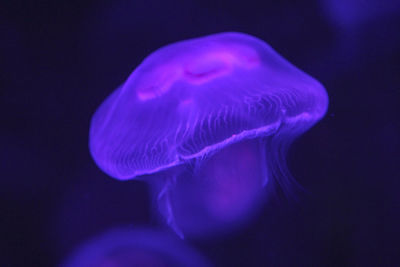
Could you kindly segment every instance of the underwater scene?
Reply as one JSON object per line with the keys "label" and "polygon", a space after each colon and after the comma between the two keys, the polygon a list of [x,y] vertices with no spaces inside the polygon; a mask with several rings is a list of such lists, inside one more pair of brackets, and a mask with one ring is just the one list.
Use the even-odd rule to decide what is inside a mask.
{"label": "underwater scene", "polygon": [[124,267],[301,266],[400,266],[400,90],[400,2],[392,0],[235,1],[195,0],[35,1],[5,1],[0,10],[2,32],[0,102],[3,117],[0,135],[0,211],[0,266]]}

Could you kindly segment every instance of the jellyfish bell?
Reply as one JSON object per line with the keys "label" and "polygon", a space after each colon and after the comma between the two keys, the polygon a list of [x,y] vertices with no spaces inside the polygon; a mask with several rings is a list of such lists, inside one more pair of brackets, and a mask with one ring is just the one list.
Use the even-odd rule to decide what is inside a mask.
{"label": "jellyfish bell", "polygon": [[133,266],[150,267],[194,266],[199,267],[203,267],[210,266],[206,259],[175,237],[157,230],[141,229],[119,228],[108,231],[93,239],[86,242],[77,249],[61,266],[66,267],[129,267]]}
{"label": "jellyfish bell", "polygon": [[263,41],[247,34],[237,33],[222,33],[180,42],[166,46],[154,52],[141,63],[122,86],[109,96],[93,116],[90,132],[90,150],[98,166],[112,177],[122,180],[138,178],[147,179],[156,189],[161,212],[170,226],[182,236],[185,231],[201,234],[205,229],[216,231],[243,220],[262,198],[263,188],[272,178],[273,169],[280,170],[283,175],[275,178],[287,188],[290,182],[285,170],[283,151],[293,140],[324,116],[328,103],[328,98],[322,84],[289,63]]}

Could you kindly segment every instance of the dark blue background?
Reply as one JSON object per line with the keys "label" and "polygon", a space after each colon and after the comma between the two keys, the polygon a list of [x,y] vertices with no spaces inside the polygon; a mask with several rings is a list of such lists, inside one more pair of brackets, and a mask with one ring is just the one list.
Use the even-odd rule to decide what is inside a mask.
{"label": "dark blue background", "polygon": [[118,0],[110,1],[11,1],[3,1],[0,10],[1,33],[0,49],[0,213],[0,266],[53,266],[59,263],[82,241],[112,227],[128,224],[158,226],[152,212],[151,199],[146,183],[132,181],[123,183],[109,178],[96,167],[88,152],[88,133],[90,118],[98,106],[111,91],[119,85],[150,52],[168,43],[223,31],[240,31],[254,35],[266,41],[291,62],[323,83],[330,97],[329,111],[324,119],[293,144],[288,156],[289,166],[294,176],[310,193],[297,204],[283,203],[273,199],[268,202],[262,215],[250,226],[223,239],[202,241],[186,240],[218,266],[400,266],[400,151],[400,7],[396,1],[329,1],[334,5],[324,5],[324,1],[218,1],[214,0],[192,1],[179,0],[139,1]]}

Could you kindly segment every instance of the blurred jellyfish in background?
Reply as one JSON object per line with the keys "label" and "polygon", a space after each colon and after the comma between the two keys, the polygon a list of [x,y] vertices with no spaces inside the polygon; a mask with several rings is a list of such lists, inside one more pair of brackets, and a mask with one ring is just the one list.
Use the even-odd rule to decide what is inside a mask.
{"label": "blurred jellyfish in background", "polygon": [[388,0],[384,1],[376,0],[320,0],[319,2],[321,13],[326,20],[331,26],[335,36],[329,49],[325,53],[329,58],[321,56],[323,62],[331,62],[328,70],[325,75],[329,79],[333,80],[352,71],[356,68],[359,68],[359,62],[361,61],[367,64],[366,59],[371,60],[375,58],[379,58],[389,56],[398,48],[400,42],[400,38],[393,33],[398,31],[398,21],[400,10],[400,1],[396,0]]}
{"label": "blurred jellyfish in background", "polygon": [[135,266],[146,267],[184,267],[188,266],[201,267],[211,266],[204,258],[191,248],[182,243],[183,242],[171,235],[157,231],[144,229],[135,230],[124,228],[109,231],[87,242],[77,249],[65,263],[60,265],[64,267],[131,267]]}
{"label": "blurred jellyfish in background", "polygon": [[325,89],[319,82],[290,64],[263,41],[249,35],[240,33],[222,33],[180,42],[166,46],[154,52],[141,63],[122,86],[112,93],[99,108],[92,119],[90,133],[90,149],[93,157],[100,168],[111,176],[120,180],[139,179],[149,181],[157,197],[159,209],[170,227],[179,235],[202,236],[230,231],[252,217],[265,196],[265,186],[277,183],[286,192],[290,192],[294,182],[288,173],[285,162],[285,152],[292,141],[323,117],[327,109],[328,99]]}
{"label": "blurred jellyfish in background", "polygon": [[328,18],[334,26],[349,31],[353,31],[358,29],[365,24],[387,17],[395,15],[400,11],[400,1],[396,0],[384,0],[386,1],[376,0],[321,0],[322,9]]}

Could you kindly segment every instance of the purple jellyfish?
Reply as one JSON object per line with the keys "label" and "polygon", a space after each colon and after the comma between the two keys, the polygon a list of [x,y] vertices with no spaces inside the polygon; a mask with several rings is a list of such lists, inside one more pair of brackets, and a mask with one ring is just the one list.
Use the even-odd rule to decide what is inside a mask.
{"label": "purple jellyfish", "polygon": [[80,247],[61,266],[66,267],[129,267],[133,266],[150,267],[184,267],[188,266],[201,267],[211,266],[204,258],[191,248],[182,243],[182,241],[168,234],[152,230],[143,229],[139,230],[126,229],[122,228],[113,230],[99,236],[87,242]]}
{"label": "purple jellyfish", "polygon": [[372,0],[367,1],[361,0],[324,0],[319,2],[323,12],[334,26],[340,28],[342,32],[343,29],[353,33],[355,31],[360,31],[360,26],[370,23],[372,21],[397,15],[400,9],[400,2],[397,0],[384,0],[386,1]]}
{"label": "purple jellyfish", "polygon": [[92,119],[90,133],[90,149],[93,157],[100,168],[111,176],[120,180],[141,179],[149,181],[157,196],[159,208],[166,221],[182,238],[184,234],[199,235],[219,233],[228,230],[251,217],[265,194],[264,186],[273,178],[285,189],[290,188],[291,180],[286,169],[284,153],[291,141],[309,128],[325,115],[328,103],[326,91],[320,83],[288,62],[263,41],[247,34],[237,33],[221,33],[168,45],[154,52],[141,63],[122,86],[112,93],[99,108]]}

